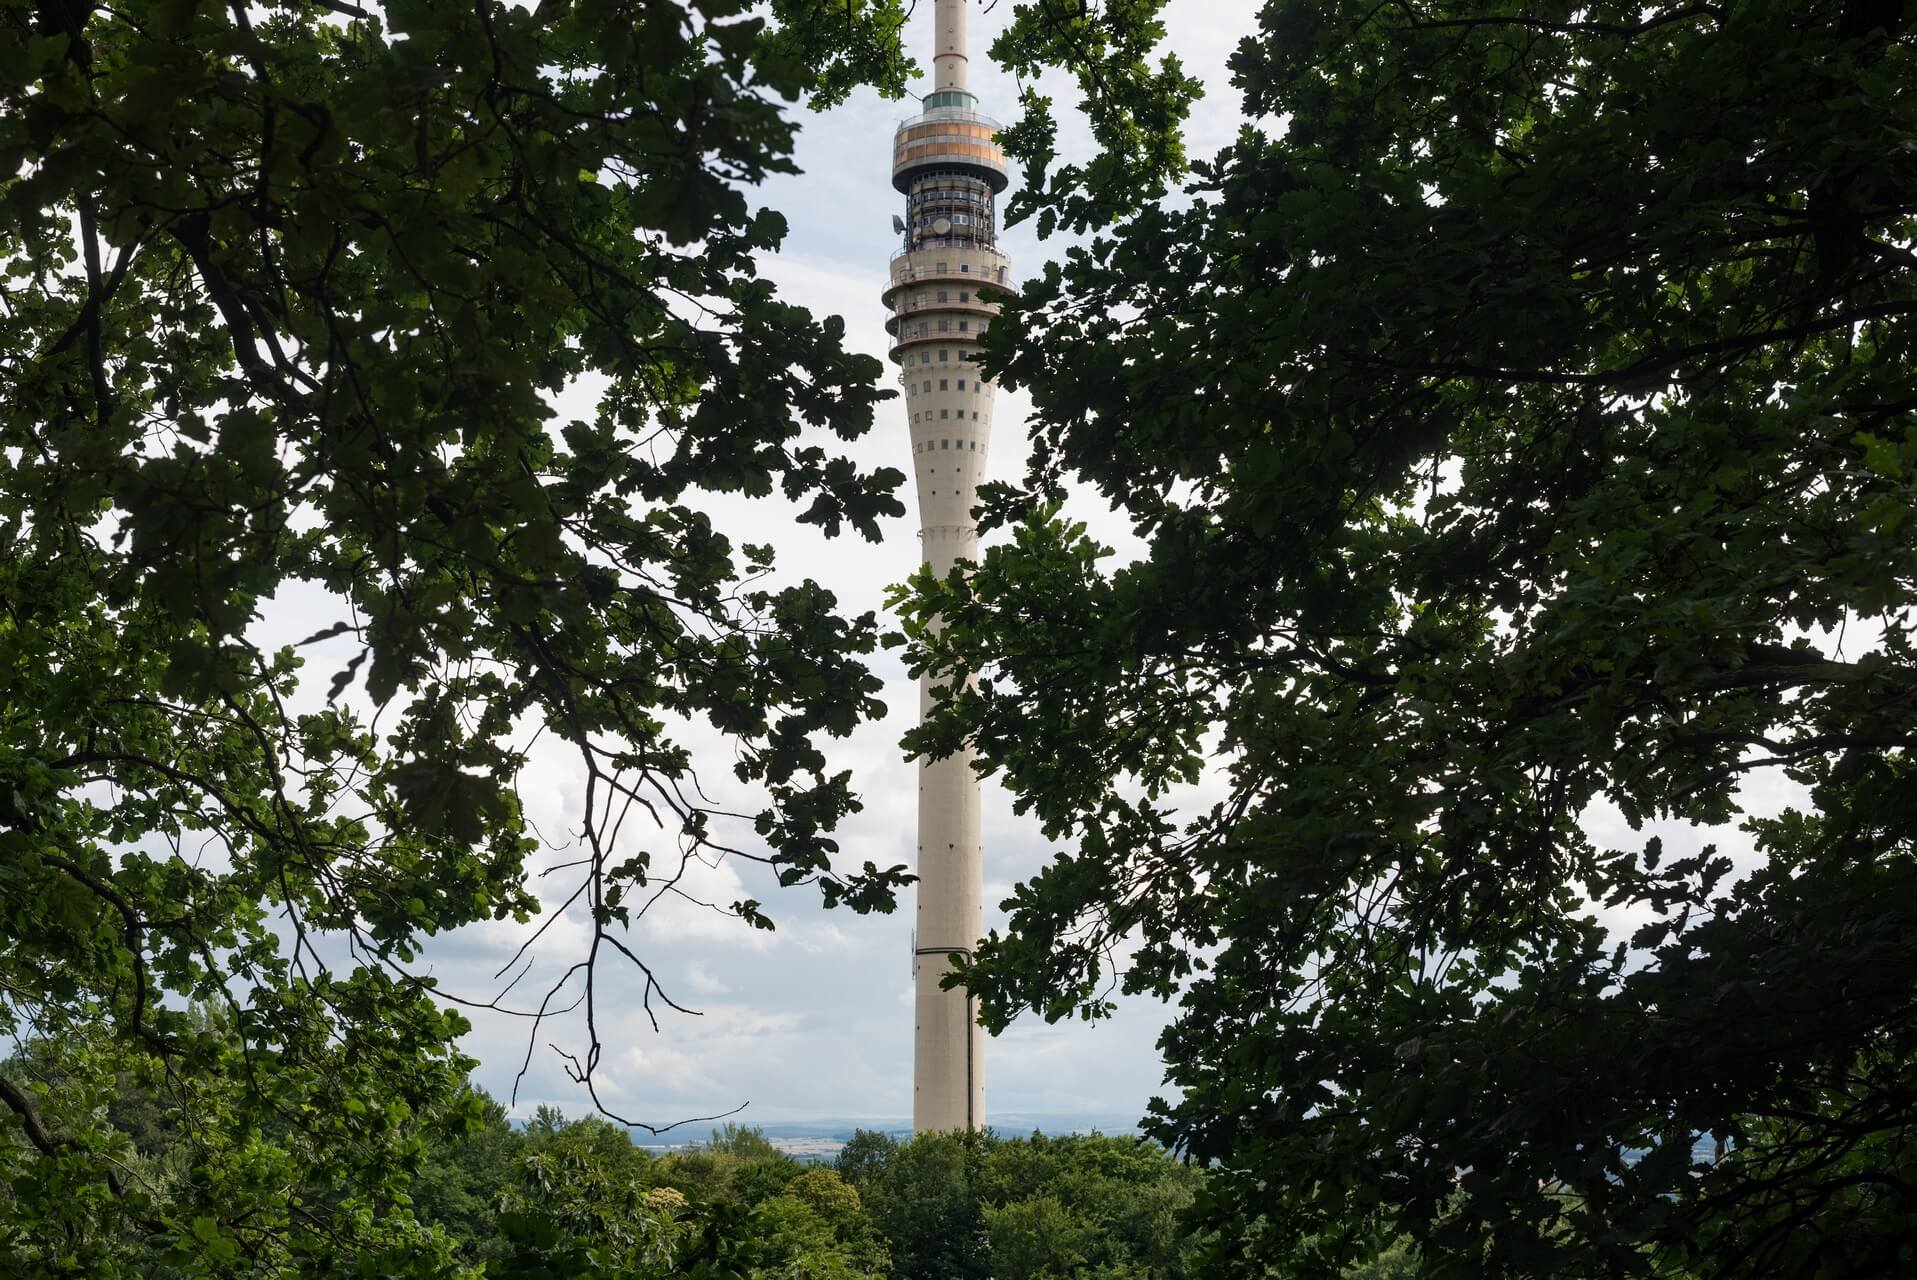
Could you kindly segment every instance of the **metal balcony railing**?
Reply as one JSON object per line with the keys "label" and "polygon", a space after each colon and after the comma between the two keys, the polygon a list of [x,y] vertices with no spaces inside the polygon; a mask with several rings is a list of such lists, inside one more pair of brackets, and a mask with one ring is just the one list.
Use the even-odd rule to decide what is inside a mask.
{"label": "metal balcony railing", "polygon": [[[947,238],[928,238],[919,241],[913,248],[896,250],[891,256],[890,261],[895,264],[901,259],[912,253],[941,249],[986,253],[1004,257],[996,248],[988,244],[983,244],[971,239]],[[892,273],[895,282],[902,278],[895,267]]]}
{"label": "metal balcony railing", "polygon": [[967,123],[987,125],[996,131],[1003,131],[1004,125],[998,120],[979,112],[960,108],[933,108],[925,111],[919,115],[902,119],[895,128],[895,133],[911,126],[932,123]]}
{"label": "metal balcony railing", "polygon": [[953,310],[983,310],[989,314],[997,314],[1000,305],[996,303],[990,303],[976,297],[964,299],[950,298],[943,301],[931,299],[919,304],[908,296],[900,299],[893,308],[893,315],[897,317],[924,311]]}

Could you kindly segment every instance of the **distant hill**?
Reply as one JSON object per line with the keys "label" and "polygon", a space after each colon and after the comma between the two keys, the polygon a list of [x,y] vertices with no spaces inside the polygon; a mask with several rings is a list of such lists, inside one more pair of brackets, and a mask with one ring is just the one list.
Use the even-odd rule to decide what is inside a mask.
{"label": "distant hill", "polygon": [[[879,1131],[901,1139],[911,1135],[911,1122],[904,1118],[829,1118],[801,1121],[751,1122],[742,1117],[740,1121],[762,1131],[775,1147],[804,1159],[830,1159],[857,1130]],[[1022,1136],[1037,1132],[1052,1136],[1076,1133],[1084,1134],[1131,1135],[1139,1132],[1136,1116],[1084,1113],[1007,1113],[991,1115],[990,1129],[1004,1136]],[[632,1131],[634,1145],[656,1152],[702,1145],[710,1135],[705,1129],[689,1126],[682,1134],[678,1131],[656,1136],[642,1131]]]}
{"label": "distant hill", "polygon": [[[857,1130],[878,1131],[903,1140],[911,1135],[910,1121],[900,1118],[829,1119],[771,1122],[751,1125],[761,1130],[776,1148],[805,1161],[830,1161]],[[1140,1133],[1136,1118],[1113,1114],[1075,1113],[1005,1113],[992,1116],[991,1129],[1002,1136],[1026,1136],[1036,1131],[1051,1136],[1097,1132],[1110,1136],[1125,1136]],[[690,1126],[684,1131],[658,1136],[635,1130],[631,1135],[635,1145],[656,1153],[701,1145],[710,1137],[709,1130]],[[1715,1155],[1715,1141],[1708,1134],[1696,1138],[1691,1154],[1695,1163],[1709,1164]]]}

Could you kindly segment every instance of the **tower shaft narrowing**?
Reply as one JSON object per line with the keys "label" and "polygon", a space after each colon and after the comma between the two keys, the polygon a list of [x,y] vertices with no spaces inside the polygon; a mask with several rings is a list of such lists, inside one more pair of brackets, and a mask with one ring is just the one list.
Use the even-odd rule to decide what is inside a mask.
{"label": "tower shaft narrowing", "polygon": [[[1006,160],[995,139],[1000,125],[979,113],[967,86],[966,0],[937,0],[934,91],[924,97],[922,113],[900,124],[894,140],[893,185],[907,201],[885,295],[892,357],[904,388],[920,514],[922,561],[942,577],[960,560],[976,560],[978,533],[970,513],[987,463],[993,401],[991,385],[978,375],[976,359],[987,324],[999,308],[981,297],[980,289],[1007,286],[1010,263],[996,246],[996,199],[1008,185]],[[919,761],[918,884],[913,962],[915,1005],[913,1130],[977,1129],[985,1124],[983,1038],[969,994],[939,987],[954,954],[967,955],[982,932],[982,858],[979,786],[968,751],[936,762]],[[921,717],[928,708],[935,688],[929,680],[921,686]]]}

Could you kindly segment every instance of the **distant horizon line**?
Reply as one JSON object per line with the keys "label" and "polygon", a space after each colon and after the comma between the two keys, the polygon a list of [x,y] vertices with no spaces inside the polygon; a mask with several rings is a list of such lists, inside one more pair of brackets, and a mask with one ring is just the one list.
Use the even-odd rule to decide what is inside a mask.
{"label": "distant horizon line", "polygon": [[[804,1129],[806,1136],[827,1136],[822,1130],[848,1131],[861,1129],[871,1131],[911,1130],[910,1115],[880,1116],[840,1114],[792,1119],[755,1120],[741,1115],[718,1120],[688,1122],[664,1132],[652,1133],[639,1125],[621,1125],[634,1135],[643,1134],[654,1141],[645,1145],[703,1143],[710,1134],[729,1124],[741,1129],[757,1129],[768,1134]],[[1142,1117],[1120,1111],[1007,1111],[988,1119],[987,1128],[1003,1132],[1010,1126],[1045,1128],[1056,1125],[1061,1133],[1091,1127],[1106,1131],[1136,1131]],[[531,1116],[512,1116],[513,1127],[523,1127],[530,1122]]]}

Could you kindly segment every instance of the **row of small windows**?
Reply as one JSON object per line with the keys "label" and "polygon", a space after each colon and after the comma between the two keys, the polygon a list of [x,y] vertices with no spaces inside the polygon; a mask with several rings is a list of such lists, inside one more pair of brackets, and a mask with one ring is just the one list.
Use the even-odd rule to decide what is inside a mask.
{"label": "row of small windows", "polygon": [[[949,213],[950,221],[957,226],[972,226],[973,215],[960,212]],[[934,214],[920,214],[916,220],[916,225],[922,228],[930,228],[939,216],[948,216],[939,212]],[[990,225],[990,215],[979,215],[977,219],[979,225]]]}
{"label": "row of small windows", "polygon": [[[936,274],[949,274],[950,270],[948,262],[937,262],[934,269]],[[996,278],[1001,282],[1005,281],[1007,270],[1004,266],[996,268]],[[961,262],[958,269],[960,274],[971,274],[971,263]],[[980,267],[979,275],[988,277],[994,275],[994,269],[986,267]]]}
{"label": "row of small windows", "polygon": [[[942,363],[950,361],[950,349],[939,349],[937,353],[938,361]],[[932,364],[932,354],[929,350],[920,353],[920,364]]]}
{"label": "row of small windows", "polygon": [[[933,293],[922,291],[915,295],[914,303],[915,307],[923,307],[930,301],[945,303],[949,301],[948,290],[939,290]],[[962,290],[957,292],[957,301],[961,303],[969,303],[971,298],[970,290]]]}
{"label": "row of small windows", "polygon": [[[908,389],[908,393],[930,393],[933,389],[933,383],[929,379],[925,382],[912,384]],[[948,386],[948,379],[939,379],[937,386],[938,390],[943,391],[954,389]],[[963,391],[967,389],[966,379],[961,378],[956,380],[956,390]],[[975,393],[983,389],[983,380],[974,379],[972,388]]]}
{"label": "row of small windows", "polygon": [[989,216],[994,204],[982,183],[976,192],[941,189],[914,193],[908,196],[907,203],[908,211],[917,212],[930,208],[962,208],[976,211],[981,218]]}
{"label": "row of small windows", "polygon": [[[914,445],[914,453],[934,451],[934,441],[927,440]],[[961,451],[966,451],[968,444],[970,451],[978,452],[978,442],[974,440],[970,441],[960,440],[958,446]],[[951,449],[953,442],[949,439],[941,439],[935,443],[938,449]]]}
{"label": "row of small windows", "polygon": [[[940,409],[938,415],[939,419],[947,419],[951,412],[949,409]],[[921,417],[920,413],[913,413],[912,420],[915,424],[919,422]],[[930,410],[926,410],[923,415],[925,420],[929,422],[932,418]],[[971,420],[978,420],[979,412],[975,410],[970,413]],[[964,410],[960,410],[957,415],[960,420],[964,420],[966,415]]]}
{"label": "row of small windows", "polygon": [[912,190],[928,189],[937,186],[943,186],[947,188],[981,186],[986,185],[968,168],[941,169],[931,166],[919,174],[912,183]]}
{"label": "row of small windows", "polygon": [[[929,276],[949,276],[952,272],[948,262],[938,262],[930,271],[919,270],[906,266],[894,272],[894,285]],[[1008,269],[1004,266],[993,267],[981,264],[978,271],[974,273],[970,262],[960,262],[957,274],[968,275],[975,274],[982,278],[1000,283],[1007,282]],[[939,247],[951,247],[940,243]]]}
{"label": "row of small windows", "polygon": [[907,198],[909,208],[915,208],[934,203],[960,203],[989,207],[992,202],[992,193],[986,183],[968,175],[936,175],[914,181]]}
{"label": "row of small windows", "polygon": [[[902,330],[901,337],[928,336],[928,323],[921,323],[909,329]],[[951,322],[950,318],[942,318],[937,321],[936,332],[951,332]],[[957,332],[971,333],[970,320],[961,319],[957,323]],[[985,333],[985,326],[981,323],[978,332]]]}

